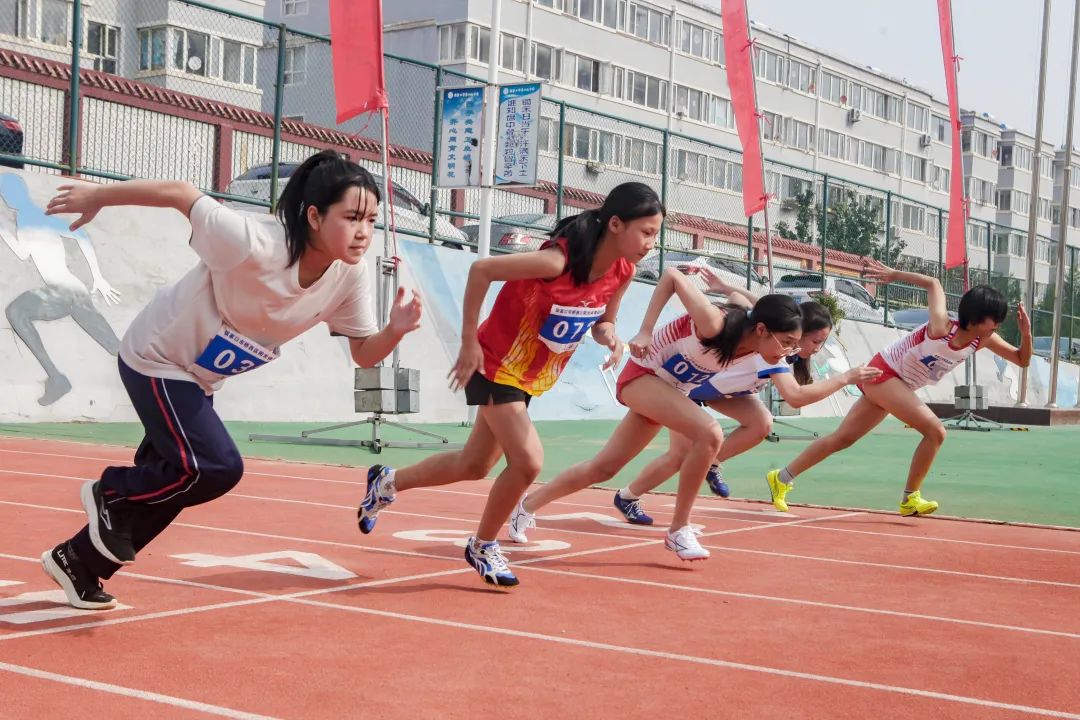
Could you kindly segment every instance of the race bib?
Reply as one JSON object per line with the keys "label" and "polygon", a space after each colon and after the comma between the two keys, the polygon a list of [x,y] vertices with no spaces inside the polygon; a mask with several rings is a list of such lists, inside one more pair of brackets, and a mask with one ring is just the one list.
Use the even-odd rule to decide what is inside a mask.
{"label": "race bib", "polygon": [[558,305],[552,305],[548,316],[540,330],[540,340],[550,351],[559,353],[572,351],[578,346],[586,334],[605,312],[606,307],[570,307]]}
{"label": "race bib", "polygon": [[664,371],[682,385],[697,386],[707,382],[716,372],[701,368],[681,354],[675,354],[664,363],[662,367]]}
{"label": "race bib", "polygon": [[278,351],[270,351],[253,340],[226,326],[222,327],[195,361],[197,366],[223,377],[227,377],[244,373],[266,364],[279,356]]}

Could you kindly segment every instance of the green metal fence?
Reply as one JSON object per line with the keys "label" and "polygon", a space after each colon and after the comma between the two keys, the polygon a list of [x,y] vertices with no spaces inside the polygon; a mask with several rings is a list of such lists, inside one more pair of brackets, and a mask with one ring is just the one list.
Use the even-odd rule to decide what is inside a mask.
{"label": "green metal fence", "polygon": [[[23,123],[23,147],[0,147],[0,162],[110,181],[132,177],[186,179],[222,199],[269,208],[283,186],[291,165],[323,147],[337,147],[377,173],[381,123],[370,117],[334,123],[330,39],[194,0],[173,0],[168,20],[149,28],[135,18],[120,25],[134,31],[119,39],[96,17],[97,5],[73,0],[72,31],[50,58],[68,73],[36,72],[0,63],[0,109]],[[542,103],[538,189],[495,190],[495,217],[519,247],[532,247],[555,219],[596,204],[614,185],[640,179],[655,186],[670,211],[654,265],[643,264],[642,277],[655,277],[664,266],[693,256],[707,258],[759,288],[764,268],[762,218],[746,219],[742,212],[742,163],[739,149],[548,98]],[[847,179],[768,159],[765,178],[775,234],[775,278],[845,293],[870,290],[863,319],[891,324],[903,310],[926,308],[925,292],[902,285],[850,288],[858,278],[860,258],[867,255],[942,279],[953,310],[964,287],[962,270],[943,270],[947,208]],[[391,101],[390,134],[394,179],[416,203],[396,213],[400,232],[457,247],[475,246],[480,190],[436,188],[440,87],[482,84],[486,81],[429,63],[386,54],[386,80]],[[1004,270],[1025,253],[1026,230],[969,219],[970,281],[998,286],[1014,305],[1022,298],[1023,278]],[[1062,336],[1071,339],[1080,328],[1074,289],[1076,252],[1068,249]],[[1041,299],[1032,310],[1037,334],[1051,335],[1049,316],[1055,288],[1042,288]],[[1041,269],[1055,277],[1056,243],[1041,236],[1037,250]],[[120,3],[120,11],[137,12],[136,3]],[[114,81],[126,78],[127,89],[118,93]],[[214,27],[214,34],[195,32],[192,27]],[[494,250],[501,250],[502,234],[493,238]],[[1003,329],[1015,341],[1015,325]]]}

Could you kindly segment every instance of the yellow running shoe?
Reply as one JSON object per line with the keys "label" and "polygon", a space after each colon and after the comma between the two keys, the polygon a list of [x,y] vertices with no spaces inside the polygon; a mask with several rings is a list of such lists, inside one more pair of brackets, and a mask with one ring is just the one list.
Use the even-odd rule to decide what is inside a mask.
{"label": "yellow running shoe", "polygon": [[905,516],[930,515],[938,509],[939,505],[936,501],[924,500],[921,496],[920,491],[914,491],[908,495],[908,499],[901,503],[899,507],[900,515]]}
{"label": "yellow running shoe", "polygon": [[772,502],[775,508],[781,512],[787,512],[789,508],[784,498],[791,489],[793,485],[783,483],[780,479],[780,469],[768,471],[766,478],[770,493]]}

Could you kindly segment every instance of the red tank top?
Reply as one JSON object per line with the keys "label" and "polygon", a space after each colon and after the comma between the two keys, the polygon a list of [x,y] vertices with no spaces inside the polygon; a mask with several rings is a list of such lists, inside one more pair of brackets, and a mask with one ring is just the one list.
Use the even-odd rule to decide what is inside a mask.
{"label": "red tank top", "polygon": [[[532,279],[507,281],[500,290],[490,315],[478,328],[478,340],[484,352],[483,376],[493,382],[516,387],[536,397],[552,387],[575,350],[591,328],[605,313],[607,304],[618,289],[633,276],[636,266],[621,257],[601,278],[579,286],[575,285],[567,268],[554,280]],[[567,239],[560,237],[543,247],[557,247],[568,258]]]}

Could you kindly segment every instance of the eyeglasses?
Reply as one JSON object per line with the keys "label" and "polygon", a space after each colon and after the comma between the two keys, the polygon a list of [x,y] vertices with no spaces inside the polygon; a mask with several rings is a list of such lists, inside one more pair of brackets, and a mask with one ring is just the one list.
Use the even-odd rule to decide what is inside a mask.
{"label": "eyeglasses", "polygon": [[788,356],[796,354],[801,350],[798,343],[794,343],[789,346],[785,346],[776,336],[775,334],[770,331],[770,335],[778,345],[784,355]]}

